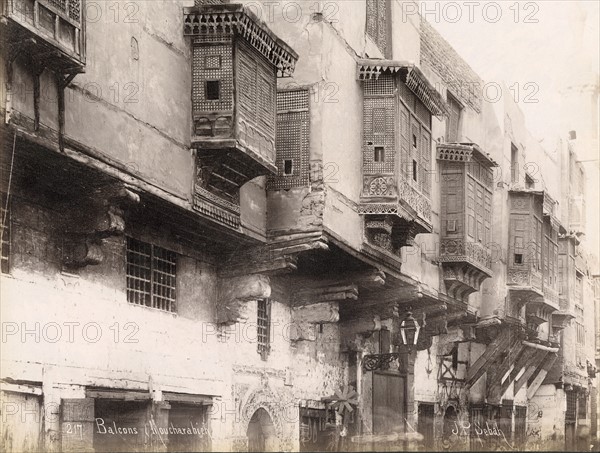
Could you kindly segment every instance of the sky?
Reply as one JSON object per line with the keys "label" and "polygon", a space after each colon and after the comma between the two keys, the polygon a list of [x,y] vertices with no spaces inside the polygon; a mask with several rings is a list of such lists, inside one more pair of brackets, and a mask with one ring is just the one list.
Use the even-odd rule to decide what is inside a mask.
{"label": "sky", "polygon": [[553,140],[559,132],[563,136],[566,131],[560,131],[560,91],[570,85],[599,73],[599,17],[600,1],[595,0],[489,1],[441,1],[421,0],[420,12],[431,23],[486,82],[505,82],[509,91],[524,112],[529,130],[538,139]]}

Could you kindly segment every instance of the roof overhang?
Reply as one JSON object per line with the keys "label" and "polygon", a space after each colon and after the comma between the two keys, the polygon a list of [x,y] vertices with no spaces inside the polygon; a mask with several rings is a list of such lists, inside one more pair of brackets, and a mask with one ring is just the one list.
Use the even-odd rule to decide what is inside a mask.
{"label": "roof overhang", "polygon": [[248,8],[240,4],[210,4],[192,7],[184,8],[184,35],[191,36],[218,34],[229,34],[238,33],[246,39],[248,43],[277,67],[279,76],[284,77],[290,76],[294,71],[298,55],[291,47],[273,33],[265,23],[261,20]]}
{"label": "roof overhang", "polygon": [[380,75],[387,72],[392,74],[399,73],[406,76],[405,81],[408,88],[413,91],[431,113],[436,116],[446,116],[448,113],[447,105],[442,96],[429,81],[418,67],[413,63],[406,61],[401,61],[377,59],[359,59],[357,63],[357,80],[377,80]]}
{"label": "roof overhang", "polygon": [[493,159],[489,153],[485,152],[475,143],[441,143],[437,145],[438,157],[439,160],[448,160],[462,162],[467,162],[471,161],[474,155],[485,162],[490,167],[499,167],[498,163]]}

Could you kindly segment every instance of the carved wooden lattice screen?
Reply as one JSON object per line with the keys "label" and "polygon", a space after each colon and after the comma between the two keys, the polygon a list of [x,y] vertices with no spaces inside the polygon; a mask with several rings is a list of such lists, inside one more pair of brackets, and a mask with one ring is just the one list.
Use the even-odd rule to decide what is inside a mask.
{"label": "carved wooden lattice screen", "polygon": [[390,12],[390,4],[389,0],[366,0],[366,15],[367,19],[366,28],[367,35],[373,40],[381,52],[387,57],[389,56],[391,48],[389,40],[389,28],[390,24],[389,21],[391,16]]}
{"label": "carved wooden lattice screen", "polygon": [[309,105],[309,92],[308,89],[282,91],[277,93],[277,106],[276,163],[278,175],[268,177],[268,190],[278,190],[309,186],[309,178],[310,130]]}
{"label": "carved wooden lattice screen", "polygon": [[389,176],[393,182],[395,165],[396,145],[396,103],[394,93],[394,79],[389,75],[382,75],[379,79],[364,81],[363,128],[363,154],[364,196],[388,196],[395,195],[393,184],[389,184],[390,179],[385,180],[385,184],[373,183],[382,176]]}
{"label": "carved wooden lattice screen", "polygon": [[236,67],[238,82],[238,88],[237,107],[239,111],[240,120],[256,126],[259,132],[270,138],[274,136],[275,128],[276,70],[266,58],[260,54],[244,40],[237,39],[237,48]]}
{"label": "carved wooden lattice screen", "polygon": [[402,80],[398,80],[397,86],[400,102],[398,104],[400,125],[401,171],[404,180],[424,195],[429,198],[431,190],[431,135],[430,131],[431,125],[431,114],[424,105]]}
{"label": "carved wooden lattice screen", "polygon": [[558,261],[558,231],[552,227],[551,221],[544,221],[543,254],[543,269],[544,285],[549,287],[555,291],[558,291],[558,277],[557,273]]}

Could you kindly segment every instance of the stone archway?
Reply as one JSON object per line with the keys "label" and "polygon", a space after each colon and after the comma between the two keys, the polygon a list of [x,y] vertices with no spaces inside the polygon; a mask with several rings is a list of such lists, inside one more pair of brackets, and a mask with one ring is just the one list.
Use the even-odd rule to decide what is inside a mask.
{"label": "stone archway", "polygon": [[277,437],[275,427],[269,414],[262,406],[255,411],[250,420],[247,431],[248,445],[248,452],[261,452],[278,451],[279,441]]}

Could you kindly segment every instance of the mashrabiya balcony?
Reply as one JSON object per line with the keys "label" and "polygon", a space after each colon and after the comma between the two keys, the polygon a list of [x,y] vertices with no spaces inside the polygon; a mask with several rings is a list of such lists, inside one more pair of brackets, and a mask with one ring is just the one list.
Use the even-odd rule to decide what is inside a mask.
{"label": "mashrabiya balcony", "polygon": [[83,72],[85,64],[85,0],[7,0],[2,2],[2,32],[10,49],[9,58],[24,55],[30,59],[32,64],[41,70],[48,68],[58,73],[67,74],[74,74]]}
{"label": "mashrabiya balcony", "polygon": [[190,37],[192,48],[192,86],[193,132],[190,145],[196,150],[197,162],[195,208],[234,228],[239,224],[239,190],[242,185],[258,176],[276,173],[276,152],[275,148],[276,120],[277,76],[290,76],[293,72],[298,55],[249,10],[240,4],[209,4],[184,9],[184,34]]}
{"label": "mashrabiya balcony", "polygon": [[492,243],[491,231],[493,182],[492,169],[498,164],[475,143],[447,143],[437,145],[437,157],[441,174],[441,239],[440,252],[438,260],[442,265],[447,294],[460,301],[467,302],[470,294],[479,290],[482,282],[492,276],[490,243]]}

